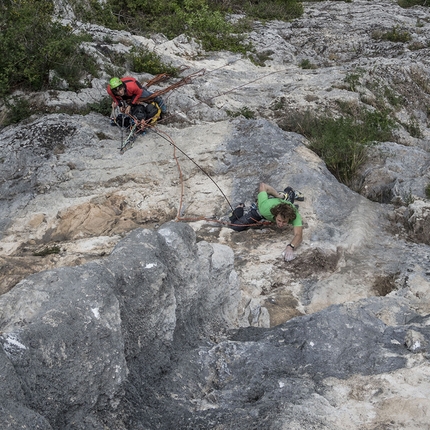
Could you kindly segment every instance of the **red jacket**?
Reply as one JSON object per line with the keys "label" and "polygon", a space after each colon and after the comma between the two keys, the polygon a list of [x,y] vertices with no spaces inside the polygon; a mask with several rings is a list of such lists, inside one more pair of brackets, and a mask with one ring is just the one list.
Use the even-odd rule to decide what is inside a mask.
{"label": "red jacket", "polygon": [[117,105],[121,105],[121,99],[132,105],[134,104],[138,104],[138,99],[141,98],[142,92],[144,88],[135,78],[126,76],[120,79],[125,86],[125,92],[122,97],[114,95],[109,84],[107,87],[107,91],[111,98],[115,101]]}

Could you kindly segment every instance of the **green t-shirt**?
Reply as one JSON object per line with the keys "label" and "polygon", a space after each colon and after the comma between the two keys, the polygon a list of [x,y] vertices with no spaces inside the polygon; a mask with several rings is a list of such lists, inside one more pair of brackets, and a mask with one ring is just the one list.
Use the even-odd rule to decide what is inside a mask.
{"label": "green t-shirt", "polygon": [[271,212],[270,213],[271,208],[280,204],[288,204],[294,207],[296,213],[296,217],[294,221],[288,222],[294,226],[302,226],[302,219],[296,207],[291,203],[287,201],[277,198],[269,198],[269,197],[266,191],[263,191],[258,194],[258,210],[263,217],[268,220],[274,222],[275,220]]}

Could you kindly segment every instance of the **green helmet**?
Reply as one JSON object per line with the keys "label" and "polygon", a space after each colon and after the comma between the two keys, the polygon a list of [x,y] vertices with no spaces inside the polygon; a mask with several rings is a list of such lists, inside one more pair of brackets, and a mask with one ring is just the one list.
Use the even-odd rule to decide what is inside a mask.
{"label": "green helmet", "polygon": [[117,77],[113,77],[109,82],[110,88],[113,89],[118,87],[122,85],[123,84],[121,80]]}

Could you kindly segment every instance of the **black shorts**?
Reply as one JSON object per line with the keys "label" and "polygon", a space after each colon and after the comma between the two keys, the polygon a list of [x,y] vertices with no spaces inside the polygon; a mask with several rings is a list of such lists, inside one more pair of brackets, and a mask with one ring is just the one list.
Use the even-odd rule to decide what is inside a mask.
{"label": "black shorts", "polygon": [[251,208],[246,214],[243,207],[237,207],[233,212],[229,219],[231,224],[229,227],[236,231],[243,231],[249,228],[253,227],[254,224],[258,224],[263,218],[259,213],[257,209]]}

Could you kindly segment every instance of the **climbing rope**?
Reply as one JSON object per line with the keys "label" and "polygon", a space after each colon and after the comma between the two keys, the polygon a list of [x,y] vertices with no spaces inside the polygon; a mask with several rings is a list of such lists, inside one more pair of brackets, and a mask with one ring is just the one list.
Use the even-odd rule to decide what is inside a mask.
{"label": "climbing rope", "polygon": [[[234,209],[229,200],[221,188],[205,169],[202,167],[191,157],[176,144],[170,135],[156,127],[156,123],[151,121],[151,119],[139,121],[137,118],[130,114],[126,115],[134,122],[126,139],[121,143],[120,152],[122,154],[131,147],[136,135],[140,132],[150,130],[173,146],[174,150],[173,155],[178,169],[181,189],[180,194],[180,199],[176,217],[176,221],[193,222],[202,220],[227,226],[232,226],[236,224],[230,222],[219,220],[215,218],[205,217],[184,217],[182,212],[184,193],[184,182],[182,170],[177,156],[176,151],[180,152],[208,177],[218,189],[228,204],[233,213]],[[240,224],[241,227],[258,227],[273,224],[269,221],[261,221],[251,224]],[[125,114],[123,114],[122,121],[124,121]]]}
{"label": "climbing rope", "polygon": [[[192,79],[215,72],[215,71],[225,67],[239,60],[238,58],[214,69],[210,71],[206,71],[205,69],[201,69],[183,78],[177,82],[164,89],[156,91],[148,97],[139,99],[142,102],[149,102],[156,98],[184,85],[190,83]],[[196,102],[184,110],[184,113],[186,113],[202,104],[207,104],[214,99],[230,93],[274,74],[281,73],[286,71],[289,69],[283,69],[267,73],[254,79],[213,96]],[[146,87],[162,81],[168,79],[169,75],[165,74],[161,74],[146,83]],[[157,122],[161,123],[165,120],[162,119]],[[186,70],[188,68],[184,68],[182,71]]]}
{"label": "climbing rope", "polygon": [[[184,184],[182,170],[177,156],[176,155],[176,149],[180,152],[203,172],[214,184],[218,189],[226,201],[233,213],[234,210],[228,198],[213,178],[192,158],[188,155],[180,148],[176,144],[168,134],[159,130],[155,126],[150,129],[171,144],[174,149],[174,157],[178,169],[181,187],[181,191],[180,200],[176,217],[176,221],[191,222],[199,221],[201,220],[209,222],[215,222],[222,225],[233,226],[237,224],[208,217],[186,217],[182,216],[182,211],[184,191]],[[269,221],[259,221],[252,224],[240,224],[241,227],[258,227],[273,224]]]}
{"label": "climbing rope", "polygon": [[[138,99],[138,103],[147,103],[153,101],[157,97],[161,96],[191,82],[192,79],[202,76],[206,73],[206,69],[201,69],[184,77],[177,82],[163,89],[153,92],[150,96]],[[144,85],[148,87],[162,80],[166,80],[169,75],[165,74],[160,74],[155,77]]]}
{"label": "climbing rope", "polygon": [[[202,220],[210,222],[216,222],[223,225],[232,226],[237,224],[231,223],[213,218],[203,217],[186,217],[182,216],[182,211],[184,192],[184,183],[182,171],[176,151],[180,152],[195,165],[213,182],[224,198],[233,212],[234,210],[228,198],[213,178],[194,160],[175,144],[171,136],[155,127],[155,122],[151,123],[151,118],[147,121],[143,120],[141,121],[129,114],[128,115],[134,123],[125,141],[121,137],[121,154],[127,149],[131,148],[135,137],[138,133],[150,129],[171,144],[174,149],[173,155],[178,169],[181,186],[181,192],[176,221],[197,221]],[[186,76],[177,82],[163,89],[154,92],[148,97],[139,99],[139,103],[148,103],[152,101],[156,98],[191,82],[191,80],[203,75],[207,73],[205,69],[201,69]],[[187,111],[201,103],[205,103],[215,98],[257,81],[280,71],[275,71],[260,77],[205,100],[201,101],[190,107]],[[165,81],[171,77],[167,74],[163,73],[156,76],[145,84],[147,88],[157,83]],[[273,224],[269,221],[259,221],[252,224],[240,224],[241,227],[258,227]],[[232,63],[230,62],[213,70],[210,73]],[[112,119],[116,122],[116,116]],[[113,108],[112,115],[115,112]]]}

